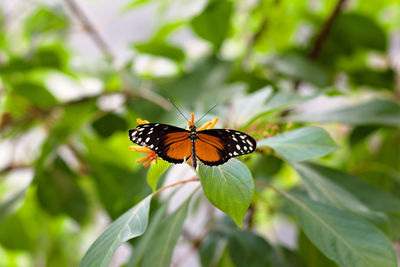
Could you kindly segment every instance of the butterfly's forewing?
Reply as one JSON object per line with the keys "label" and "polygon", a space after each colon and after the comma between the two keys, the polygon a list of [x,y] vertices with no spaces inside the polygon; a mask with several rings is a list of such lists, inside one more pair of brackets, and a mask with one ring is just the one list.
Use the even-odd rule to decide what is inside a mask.
{"label": "butterfly's forewing", "polygon": [[182,163],[186,157],[187,160],[191,154],[191,146],[189,134],[189,131],[184,129],[169,125],[156,123],[149,123],[140,125],[129,131],[129,136],[131,141],[136,144],[147,147],[156,152],[157,155],[163,159],[171,163]]}
{"label": "butterfly's forewing", "polygon": [[214,166],[222,164],[229,160],[230,158],[235,157],[246,154],[252,153],[256,148],[256,141],[250,136],[244,133],[238,131],[227,129],[213,129],[209,130],[205,130],[197,132],[198,138],[196,141],[196,153],[198,158],[205,164],[210,166]]}

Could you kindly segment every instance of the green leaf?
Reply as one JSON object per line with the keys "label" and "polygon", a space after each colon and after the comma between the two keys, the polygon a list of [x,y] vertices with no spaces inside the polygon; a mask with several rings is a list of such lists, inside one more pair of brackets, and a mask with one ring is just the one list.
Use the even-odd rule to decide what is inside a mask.
{"label": "green leaf", "polygon": [[298,246],[300,255],[301,255],[306,262],[308,267],[322,267],[320,266],[329,267],[334,267],[338,266],[335,262],[326,257],[307,237],[303,231],[300,231],[299,235],[298,236]]}
{"label": "green leaf", "polygon": [[[294,251],[290,249],[283,246],[275,246],[274,248],[275,252],[273,256],[272,265],[272,266],[277,267],[318,267],[316,266],[310,266],[305,263],[305,262],[298,253],[300,252],[298,251]],[[326,267],[330,267],[328,266],[323,266]]]}
{"label": "green leaf", "polygon": [[162,223],[157,227],[156,233],[151,240],[150,240],[145,254],[141,266],[156,266],[160,267],[163,266],[167,267],[170,266],[173,251],[176,244],[181,233],[183,226],[184,221],[187,215],[190,201],[190,197],[183,205],[172,214]]}
{"label": "green leaf", "polygon": [[83,223],[88,214],[89,205],[85,194],[77,182],[77,176],[59,156],[43,170],[37,171],[34,178],[37,184],[37,193],[38,199],[42,207],[52,215],[57,215],[65,213],[74,219],[79,223]]}
{"label": "green leaf", "polygon": [[111,217],[115,218],[125,211],[140,200],[150,192],[146,182],[143,178],[145,173],[143,169],[139,169],[138,171],[133,171],[127,168],[119,166],[115,164],[93,158],[89,158],[88,162],[91,169],[94,180],[99,196],[101,202]]}
{"label": "green leaf", "polygon": [[111,136],[114,132],[119,131],[126,131],[128,127],[128,125],[125,119],[119,115],[118,115],[114,113],[108,113],[94,121],[92,125],[99,135],[103,137],[107,137]]}
{"label": "green leaf", "polygon": [[150,201],[152,196],[150,195],[126,212],[115,221],[98,237],[85,254],[79,266],[82,267],[87,267],[91,266],[95,267],[108,266],[114,253],[120,245],[130,239],[134,238],[143,234],[147,228],[150,204]]}
{"label": "green leaf", "polygon": [[395,79],[395,74],[393,70],[379,71],[372,70],[368,69],[360,69],[362,70],[357,70],[347,73],[352,83],[358,86],[368,86],[373,89],[386,89],[393,90],[394,88],[393,80]]}
{"label": "green leaf", "polygon": [[269,108],[265,105],[268,99],[272,96],[273,89],[270,85],[266,87],[261,89],[253,93],[246,96],[235,102],[232,108],[235,112],[235,113],[232,119],[235,123],[235,124],[240,126],[244,124],[254,117],[261,113],[265,112]]}
{"label": "green leaf", "polygon": [[272,155],[266,155],[264,154],[259,156],[251,169],[252,169],[252,174],[255,179],[265,179],[267,180],[277,173],[281,168],[283,164],[283,160]]}
{"label": "green leaf", "polygon": [[191,25],[195,33],[200,37],[210,42],[214,45],[215,50],[218,50],[221,46],[227,35],[230,27],[230,19],[233,9],[233,5],[231,1],[225,0],[220,0],[216,1],[210,1],[208,5],[202,13],[192,19]]}
{"label": "green leaf", "polygon": [[381,127],[374,126],[370,126],[366,125],[368,126],[358,126],[354,128],[350,134],[349,138],[349,142],[351,146],[354,146],[364,140],[374,132],[380,128]]}
{"label": "green leaf", "polygon": [[360,266],[364,267],[371,266],[397,266],[397,257],[389,239],[379,230],[371,224],[356,216],[329,206],[309,199],[305,197],[292,195],[287,193],[281,192],[287,199],[290,203],[292,209],[297,218],[300,225],[310,240],[327,256],[341,266]]}
{"label": "green leaf", "polygon": [[279,91],[275,93],[267,99],[267,101],[264,105],[264,107],[261,112],[260,112],[245,123],[240,129],[243,130],[247,129],[251,125],[257,120],[261,118],[271,114],[279,110],[292,107],[297,104],[301,103],[314,98],[323,93],[322,90],[307,96],[303,96],[298,93]]}
{"label": "green leaf", "polygon": [[217,261],[218,262],[222,255],[226,246],[227,242],[221,235],[220,233],[216,232],[210,232],[203,240],[199,249],[199,253],[200,259],[202,266],[216,266]]}
{"label": "green leaf", "polygon": [[40,209],[37,207],[33,190],[28,189],[26,192],[26,197],[21,207],[20,207],[14,212],[2,220],[0,224],[0,243],[2,248],[14,250],[36,251],[38,242],[46,230],[42,228],[42,224],[43,220],[40,216]]}
{"label": "green leaf", "polygon": [[[372,49],[380,51],[385,51],[387,48],[387,37],[383,29],[377,24],[375,20],[362,14],[352,13],[341,13],[337,18],[333,24],[330,32],[321,50],[320,57],[324,62],[332,64],[332,60],[339,56],[348,56],[362,49]],[[361,27],[363,29],[369,29],[366,31],[360,31]]]}
{"label": "green leaf", "polygon": [[273,250],[270,244],[265,240],[261,237],[251,232],[238,229],[234,229],[236,230],[232,230],[228,238],[228,242],[229,252],[232,260],[235,264],[235,266],[270,266],[272,255]]}
{"label": "green leaf", "polygon": [[227,247],[225,247],[224,252],[223,250],[222,255],[217,264],[216,267],[236,267],[236,266],[233,262],[230,256],[229,251]]}
{"label": "green leaf", "polygon": [[29,82],[22,82],[17,84],[13,84],[12,89],[12,93],[20,96],[26,99],[34,105],[40,107],[45,108],[49,108],[53,106],[58,103],[58,102],[54,96],[44,87],[42,85]]}
{"label": "green leaf", "polygon": [[167,211],[168,206],[169,202],[168,198],[156,211],[154,215],[150,214],[149,225],[148,229],[146,231],[142,236],[138,237],[137,242],[134,246],[134,250],[133,250],[131,258],[126,266],[129,267],[138,266],[140,262],[141,262],[146,251],[149,247],[149,243],[157,233],[157,230],[163,219]]}
{"label": "green leaf", "polygon": [[320,166],[313,164],[312,168],[317,171],[327,179],[328,179],[344,188],[354,196],[360,200],[373,210],[381,211],[387,213],[391,213],[400,215],[400,199],[356,177],[340,171]]}
{"label": "green leaf", "polygon": [[302,56],[285,54],[286,55],[281,55],[272,57],[267,60],[266,64],[271,68],[282,74],[290,77],[296,79],[307,81],[321,87],[330,85],[331,78],[323,68],[316,63]]}
{"label": "green leaf", "polygon": [[271,266],[271,263],[273,255],[273,248],[265,239],[255,233],[238,228],[230,218],[227,216],[214,225],[211,232],[205,238],[200,250],[201,259],[203,266],[214,266],[220,258],[226,245],[228,246],[230,257],[235,266]]}
{"label": "green leaf", "polygon": [[173,21],[175,22],[168,23],[161,26],[156,33],[152,38],[152,42],[165,42],[167,41],[167,37],[171,34],[176,30],[182,26],[186,24],[185,23],[184,21]]}
{"label": "green leaf", "polygon": [[315,127],[306,127],[298,129],[258,141],[257,145],[258,147],[267,146],[272,148],[287,160],[293,162],[303,161],[323,156],[335,151],[338,147],[327,132],[321,128]]}
{"label": "green leaf", "polygon": [[388,234],[390,233],[390,227],[388,218],[384,213],[371,211],[367,206],[345,189],[334,183],[334,179],[339,175],[330,178],[326,177],[327,172],[319,172],[319,170],[324,170],[324,168],[311,164],[302,164],[298,163],[293,165],[306,185],[308,191],[312,199],[335,207],[342,210],[348,211],[365,218],[374,224],[384,232]]}
{"label": "green leaf", "polygon": [[69,21],[65,13],[60,9],[50,9],[46,7],[41,7],[32,15],[25,20],[25,28],[27,36],[33,36],[39,34],[45,34],[50,32],[59,34],[60,33],[65,32],[68,28]]}
{"label": "green leaf", "polygon": [[124,11],[128,11],[135,8],[145,4],[151,1],[152,0],[135,0],[131,1],[124,5],[123,10]]}
{"label": "green leaf", "polygon": [[182,49],[177,46],[168,44],[165,42],[153,41],[137,44],[136,43],[133,47],[138,51],[142,53],[163,57],[170,59],[174,61],[181,62],[185,59],[185,54]]}
{"label": "green leaf", "polygon": [[154,191],[155,191],[157,187],[157,183],[160,177],[171,165],[171,164],[166,161],[159,159],[157,163],[155,164],[151,164],[150,168],[147,174],[147,182],[152,189]]}
{"label": "green leaf", "polygon": [[62,110],[62,117],[53,128],[51,134],[54,138],[60,142],[64,142],[66,138],[72,134],[76,134],[83,125],[92,117],[94,113],[97,109],[96,104],[96,99],[93,98],[70,105],[65,106]]}
{"label": "green leaf", "polygon": [[22,189],[13,195],[13,196],[6,200],[0,203],[0,226],[2,222],[11,212],[12,212],[16,205],[21,199],[21,198],[25,196],[26,192],[26,189]]}
{"label": "green leaf", "polygon": [[199,174],[201,183],[206,196],[212,204],[233,218],[236,224],[241,227],[243,218],[251,202],[254,188],[254,183],[250,172],[246,166],[243,163],[236,159],[232,159],[220,166],[214,167],[209,167],[202,164],[199,165]]}
{"label": "green leaf", "polygon": [[353,125],[366,125],[370,124],[381,125],[391,125],[396,126],[400,124],[400,104],[390,101],[378,99],[356,105],[341,108],[328,112],[298,115],[290,117],[289,119],[294,121],[309,122],[314,122],[329,123],[333,122],[342,123]]}
{"label": "green leaf", "polygon": [[44,68],[57,69],[61,70],[66,69],[68,63],[68,59],[69,55],[67,50],[60,44],[53,44],[39,47],[34,55],[30,63],[33,64],[32,68]]}

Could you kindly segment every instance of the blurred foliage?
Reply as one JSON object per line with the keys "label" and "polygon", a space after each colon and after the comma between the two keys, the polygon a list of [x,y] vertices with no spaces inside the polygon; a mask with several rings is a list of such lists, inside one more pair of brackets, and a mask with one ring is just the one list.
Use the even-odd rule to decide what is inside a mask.
{"label": "blurred foliage", "polygon": [[[87,254],[81,266],[106,266],[118,246],[136,236],[144,235],[127,243],[132,253],[121,262],[125,266],[154,266],[174,264],[184,266],[185,257],[173,254],[175,244],[188,243],[193,249],[187,254],[198,253],[201,266],[368,266],[397,266],[397,259],[391,244],[400,244],[400,81],[399,57],[400,3],[396,0],[373,1],[279,0],[242,1],[222,0],[184,1],[125,0],[115,19],[126,14],[133,15],[145,8],[155,10],[154,32],[149,32],[147,39],[125,45],[134,54],[119,65],[107,43],[114,41],[105,35],[106,45],[101,42],[102,31],[100,14],[89,13],[95,24],[89,24],[79,4],[73,9],[75,1],[66,0],[9,7],[2,3],[0,11],[0,266],[77,266],[96,237],[100,236],[89,251],[99,255]],[[160,206],[158,197],[145,197],[164,185],[164,178],[172,172],[167,163],[152,164],[150,172],[135,161],[142,155],[128,151],[130,143],[127,132],[137,125],[136,118],[185,127],[186,123],[168,102],[169,97],[187,115],[193,111],[198,118],[214,105],[219,104],[203,121],[219,116],[219,127],[230,127],[244,131],[259,140],[259,149],[254,153],[216,168],[221,175],[212,175],[201,168],[199,174],[204,191],[194,195],[172,212],[166,212],[169,200]],[[271,238],[276,218],[286,218],[298,234],[293,245],[289,247],[276,236]],[[89,59],[73,48],[71,40],[78,29],[93,41],[99,55]],[[185,227],[193,214],[206,216],[200,230],[192,237]],[[198,211],[197,205],[209,205],[200,195],[204,195],[216,206],[233,218]],[[219,188],[211,183],[216,179],[222,183]],[[166,66],[170,68],[167,73],[159,72]],[[260,183],[277,189],[259,187]],[[333,10],[344,2],[338,13]],[[372,259],[369,249],[378,255]],[[147,62],[145,68],[140,68],[141,62]],[[359,228],[358,236],[351,231]],[[253,193],[253,179],[257,185]],[[104,234],[99,234],[111,223]]]}

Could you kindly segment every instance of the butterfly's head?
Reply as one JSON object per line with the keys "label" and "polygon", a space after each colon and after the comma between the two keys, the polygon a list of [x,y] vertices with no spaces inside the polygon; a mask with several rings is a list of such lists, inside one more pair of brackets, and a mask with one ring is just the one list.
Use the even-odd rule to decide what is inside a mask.
{"label": "butterfly's head", "polygon": [[189,125],[189,130],[192,132],[196,131],[196,126],[194,125]]}

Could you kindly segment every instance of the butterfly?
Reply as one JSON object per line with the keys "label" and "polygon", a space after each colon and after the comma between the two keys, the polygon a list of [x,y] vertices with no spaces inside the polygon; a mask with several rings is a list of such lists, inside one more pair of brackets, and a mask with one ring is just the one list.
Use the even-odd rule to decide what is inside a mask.
{"label": "butterfly", "polygon": [[129,130],[129,136],[131,141],[138,145],[147,147],[154,151],[159,157],[168,162],[178,164],[183,162],[191,158],[193,166],[196,170],[198,159],[207,166],[215,166],[223,164],[233,157],[251,153],[256,149],[256,141],[250,136],[239,131],[228,129],[210,129],[197,131],[194,124],[190,125],[188,130],[170,125],[158,123],[139,124],[135,129]]}

